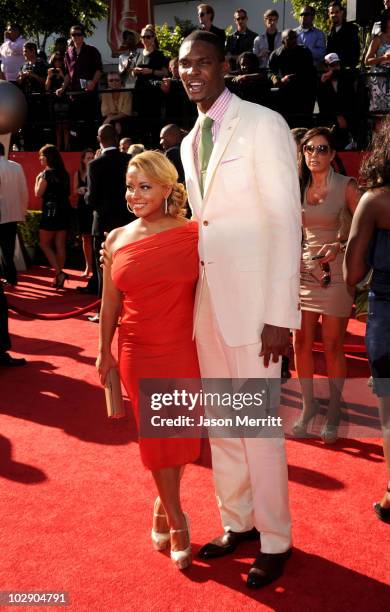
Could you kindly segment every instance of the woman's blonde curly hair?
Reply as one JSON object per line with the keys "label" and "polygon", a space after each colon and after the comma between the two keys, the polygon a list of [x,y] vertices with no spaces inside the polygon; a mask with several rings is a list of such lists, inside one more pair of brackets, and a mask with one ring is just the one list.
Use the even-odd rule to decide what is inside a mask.
{"label": "woman's blonde curly hair", "polygon": [[176,168],[165,155],[158,151],[146,151],[133,157],[128,164],[128,169],[134,168],[145,173],[152,180],[160,184],[171,188],[171,192],[167,198],[168,206],[168,212],[172,217],[176,217],[180,216],[185,217],[186,211],[187,194],[183,184],[178,182],[178,174]]}

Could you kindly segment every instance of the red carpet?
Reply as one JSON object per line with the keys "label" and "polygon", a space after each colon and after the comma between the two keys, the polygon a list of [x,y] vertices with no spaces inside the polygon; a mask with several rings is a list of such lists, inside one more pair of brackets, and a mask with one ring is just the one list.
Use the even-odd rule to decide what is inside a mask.
{"label": "red carpet", "polygon": [[[24,355],[30,363],[24,368],[0,370],[0,413],[1,538],[0,591],[68,591],[71,611],[144,611],[229,610],[246,609],[288,611],[382,611],[388,609],[390,600],[388,547],[390,527],[377,521],[371,507],[384,491],[386,476],[380,439],[341,439],[332,447],[325,447],[320,440],[288,441],[291,503],[294,525],[294,553],[283,579],[258,592],[247,591],[244,579],[256,550],[251,542],[234,555],[207,563],[196,560],[186,573],[178,573],[166,555],[151,551],[149,536],[154,490],[151,478],[140,463],[133,421],[111,422],[106,419],[103,393],[94,370],[98,328],[83,316],[58,322],[26,319],[11,313],[10,324],[14,356]],[[183,503],[191,518],[193,551],[221,531],[214,495],[208,450],[205,446],[201,463],[188,467],[183,484]],[[89,299],[70,290],[55,293],[43,268],[23,273],[18,288],[8,293],[9,300],[37,313],[66,312],[87,304]],[[362,398],[360,387],[353,397],[359,417],[371,418],[375,403],[369,392]],[[351,376],[367,377],[367,365],[362,355],[348,359]],[[297,404],[299,400],[289,386],[283,393]],[[321,356],[317,353],[319,376],[322,368]],[[363,327],[358,325],[352,330],[361,335]],[[76,273],[69,286],[78,284]],[[35,605],[31,610],[44,609]]]}

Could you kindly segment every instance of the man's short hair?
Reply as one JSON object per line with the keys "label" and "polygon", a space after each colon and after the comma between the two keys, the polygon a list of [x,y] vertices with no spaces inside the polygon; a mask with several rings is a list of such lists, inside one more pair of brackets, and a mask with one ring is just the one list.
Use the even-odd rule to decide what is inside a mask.
{"label": "man's short hair", "polygon": [[35,52],[36,55],[38,51],[37,46],[34,42],[27,42],[24,44],[24,48]]}
{"label": "man's short hair", "polygon": [[212,22],[215,16],[215,12],[212,6],[208,4],[199,4],[197,7],[197,11],[202,10],[202,9],[207,13],[211,15],[211,20]]}
{"label": "man's short hair", "polygon": [[314,17],[316,13],[316,9],[313,6],[309,5],[305,5],[301,10],[300,13],[305,12],[305,9],[309,9],[308,10]]}
{"label": "man's short hair", "polygon": [[72,26],[71,25],[70,32],[72,32],[72,30],[76,30],[81,32],[84,37],[85,35],[85,26],[82,24],[76,24]]}
{"label": "man's short hair", "polygon": [[202,30],[193,30],[182,42],[183,45],[186,42],[202,42],[207,43],[213,46],[218,56],[218,58],[221,62],[225,60],[225,54],[224,45],[221,38],[210,32]]}
{"label": "man's short hair", "polygon": [[277,10],[273,9],[269,9],[264,13],[263,18],[265,19],[271,17],[276,17],[278,20],[279,18],[279,14]]}
{"label": "man's short hair", "polygon": [[20,34],[22,31],[22,29],[20,25],[16,23],[8,23],[7,26],[8,27],[19,32]]}
{"label": "man's short hair", "polygon": [[234,15],[238,13],[243,13],[246,18],[247,16],[247,11],[243,8],[238,8],[234,10]]}
{"label": "man's short hair", "polygon": [[0,156],[5,156],[5,148],[2,142],[0,142]]}
{"label": "man's short hair", "polygon": [[288,28],[288,29],[283,30],[282,35],[282,41],[283,41],[288,38],[291,38],[291,36],[297,38],[298,36],[297,32],[293,29],[292,28]]}
{"label": "man's short hair", "polygon": [[111,124],[104,124],[98,128],[98,137],[102,145],[110,145],[116,142],[116,134],[114,128]]}
{"label": "man's short hair", "polygon": [[341,10],[345,12],[346,8],[345,7],[341,2],[340,0],[332,0],[328,5],[328,10],[333,7],[337,7]]}

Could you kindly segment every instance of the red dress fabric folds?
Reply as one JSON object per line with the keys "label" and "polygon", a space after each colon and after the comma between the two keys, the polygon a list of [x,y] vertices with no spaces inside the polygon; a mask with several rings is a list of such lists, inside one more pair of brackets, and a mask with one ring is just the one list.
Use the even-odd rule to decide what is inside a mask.
{"label": "red dress fabric folds", "polygon": [[[196,222],[188,222],[183,226],[167,230],[121,247],[113,255],[112,278],[115,285],[123,294],[123,303],[119,333],[119,366],[121,379],[129,395],[138,425],[140,421],[139,406],[139,381],[143,378],[200,378],[196,347],[192,337],[194,299],[199,267],[198,254],[198,230]],[[152,470],[181,465],[196,460],[199,455],[201,441],[197,438],[150,438],[140,437],[139,442],[142,461],[147,468]]]}

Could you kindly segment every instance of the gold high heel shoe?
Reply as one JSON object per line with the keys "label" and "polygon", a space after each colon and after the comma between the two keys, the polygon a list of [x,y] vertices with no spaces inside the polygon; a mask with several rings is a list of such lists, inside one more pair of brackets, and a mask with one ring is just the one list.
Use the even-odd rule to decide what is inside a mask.
{"label": "gold high heel shoe", "polygon": [[[183,550],[171,550],[170,556],[172,561],[176,566],[179,570],[183,570],[187,568],[191,565],[192,561],[192,554],[190,541],[187,548]],[[184,513],[185,520],[186,524],[186,528],[182,529],[170,529],[170,534],[187,531],[189,540],[190,540],[190,528],[189,519],[186,513]]]}
{"label": "gold high heel shoe", "polygon": [[[151,537],[154,549],[158,551],[162,551],[166,549],[169,541],[170,541],[170,531],[165,532],[161,532],[155,531],[152,526]],[[166,520],[166,515],[157,513],[156,511],[160,503],[160,499],[161,498],[157,497],[154,503],[153,517],[164,517]]]}

